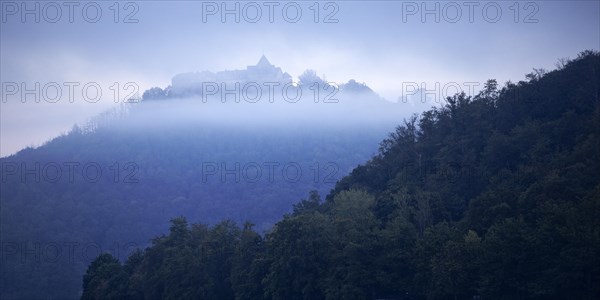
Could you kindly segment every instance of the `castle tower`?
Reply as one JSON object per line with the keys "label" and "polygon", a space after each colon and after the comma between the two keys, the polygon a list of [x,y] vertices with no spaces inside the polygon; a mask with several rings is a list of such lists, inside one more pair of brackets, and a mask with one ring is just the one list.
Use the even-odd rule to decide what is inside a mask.
{"label": "castle tower", "polygon": [[269,62],[269,61],[263,54],[259,61],[256,65],[257,68],[270,68],[274,66]]}

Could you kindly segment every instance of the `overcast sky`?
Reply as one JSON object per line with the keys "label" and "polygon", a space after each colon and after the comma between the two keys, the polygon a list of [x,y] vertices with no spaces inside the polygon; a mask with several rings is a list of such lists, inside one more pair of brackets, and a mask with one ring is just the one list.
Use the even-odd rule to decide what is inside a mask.
{"label": "overcast sky", "polygon": [[[119,90],[120,100],[137,86],[140,94],[151,86],[166,87],[175,74],[203,70],[214,71],[240,69],[255,64],[263,53],[275,64],[295,78],[308,68],[330,81],[342,83],[352,79],[365,83],[386,99],[394,101],[403,94],[402,82],[425,82],[432,90],[436,84],[479,82],[495,77],[500,83],[520,80],[534,68],[553,69],[558,58],[575,56],[584,49],[600,49],[600,6],[598,1],[573,1],[499,2],[371,1],[304,2],[226,2],[188,1],[119,2],[116,6],[113,1],[82,2],[76,6],[67,2],[28,1],[24,7],[22,2],[1,1],[0,46],[0,73],[2,84],[2,99],[0,115],[0,155],[5,156],[31,145],[38,145],[115,104],[114,90]],[[94,103],[94,88],[88,89],[88,101],[81,96],[85,83],[97,83],[103,93],[100,101]],[[23,95],[22,84],[33,90],[37,81],[42,95]],[[42,97],[55,98],[55,82],[61,88],[62,96],[50,103]],[[224,9],[234,9],[239,5],[238,16],[233,13],[222,15]],[[69,101],[69,84],[74,91],[73,102]]]}

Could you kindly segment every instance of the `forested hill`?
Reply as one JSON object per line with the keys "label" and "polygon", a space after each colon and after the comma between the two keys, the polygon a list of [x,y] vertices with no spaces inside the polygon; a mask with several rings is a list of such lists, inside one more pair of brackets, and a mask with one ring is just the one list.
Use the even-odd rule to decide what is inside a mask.
{"label": "forested hill", "polygon": [[133,254],[123,265],[109,254],[100,255],[89,267],[83,279],[83,299],[104,298],[253,299],[471,299],[478,295],[483,299],[600,299],[600,68],[600,54],[588,51],[559,69],[548,73],[540,72],[529,74],[527,80],[498,87],[495,81],[489,81],[483,91],[473,98],[456,94],[442,109],[433,109],[407,121],[381,143],[380,153],[341,180],[323,202],[315,192],[299,203],[263,237],[254,231],[251,224],[237,225],[230,221],[224,221],[214,226],[190,225],[182,218],[172,219],[169,235],[154,238],[151,247]]}
{"label": "forested hill", "polygon": [[[144,99],[140,102],[120,106],[36,148],[28,148],[8,157],[0,158],[1,179],[0,186],[0,299],[77,299],[81,293],[81,277],[90,263],[100,253],[107,251],[124,260],[134,248],[147,246],[151,237],[168,230],[170,218],[179,215],[213,225],[226,218],[254,222],[258,231],[268,230],[285,213],[291,212],[293,204],[311,190],[329,192],[338,180],[377,153],[377,144],[402,118],[403,105],[385,101],[365,86],[350,82],[332,96],[321,87],[319,92],[314,85],[305,83],[295,88],[304,91],[303,98],[289,102],[279,94],[271,100],[266,94],[255,102],[243,100],[244,93],[227,93],[228,98],[217,94],[211,98],[193,95],[184,98]],[[335,101],[323,102],[325,97],[336,97]],[[385,112],[385,118],[376,112]]]}

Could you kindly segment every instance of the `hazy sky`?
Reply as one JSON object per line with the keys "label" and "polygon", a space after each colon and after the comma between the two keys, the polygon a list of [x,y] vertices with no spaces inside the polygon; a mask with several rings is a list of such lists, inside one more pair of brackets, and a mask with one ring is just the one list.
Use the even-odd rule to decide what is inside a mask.
{"label": "hazy sky", "polygon": [[[2,83],[2,99],[0,115],[0,156],[9,155],[28,145],[38,145],[115,104],[114,90],[119,90],[120,100],[137,86],[140,94],[151,86],[166,87],[175,74],[192,71],[241,69],[255,64],[263,53],[275,64],[296,78],[306,69],[313,69],[330,81],[345,82],[350,79],[364,82],[388,100],[394,101],[403,94],[402,83],[425,82],[430,90],[436,84],[479,82],[494,78],[500,82],[521,80],[533,67],[551,69],[559,57],[575,57],[584,49],[600,49],[600,1],[473,2],[399,1],[276,2],[216,1],[145,1],[141,2],[87,1],[75,5],[71,2],[49,1],[1,1],[0,43],[0,75]],[[24,94],[22,88],[34,89],[36,83],[40,84],[40,95]],[[102,92],[101,100],[93,104],[96,87]],[[88,101],[82,98],[82,90],[87,83]],[[235,11],[223,16],[223,9]],[[75,92],[71,103],[68,92]],[[60,86],[61,96],[55,95]]]}

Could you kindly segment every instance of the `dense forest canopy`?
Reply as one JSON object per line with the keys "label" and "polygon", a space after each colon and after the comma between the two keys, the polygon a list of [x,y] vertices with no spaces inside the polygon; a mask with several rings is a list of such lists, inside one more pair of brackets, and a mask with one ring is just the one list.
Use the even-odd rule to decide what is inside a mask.
{"label": "dense forest canopy", "polygon": [[250,223],[238,224],[227,219],[215,225],[190,224],[182,217],[172,219],[168,234],[156,237],[149,248],[136,251],[123,263],[109,254],[101,254],[89,266],[83,280],[83,299],[365,299],[525,299],[600,299],[600,112],[600,53],[587,51],[558,70],[528,74],[527,80],[501,86],[491,79],[479,94],[472,97],[461,94],[450,97],[443,108],[435,108],[407,120],[381,143],[379,153],[338,182],[334,190],[322,200],[317,192],[310,193],[263,236]]}

